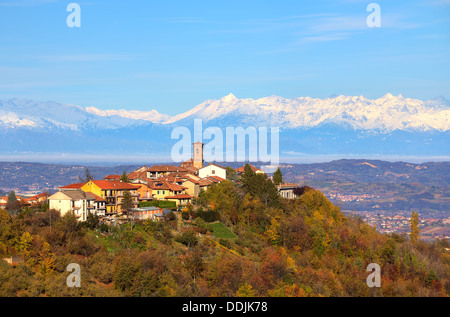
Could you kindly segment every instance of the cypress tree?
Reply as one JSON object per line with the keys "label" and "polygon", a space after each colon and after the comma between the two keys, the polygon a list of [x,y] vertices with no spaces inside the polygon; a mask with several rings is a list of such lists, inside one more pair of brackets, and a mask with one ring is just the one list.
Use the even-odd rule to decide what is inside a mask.
{"label": "cypress tree", "polygon": [[411,215],[411,218],[410,223],[411,221],[410,230],[411,228],[410,239],[411,243],[416,244],[418,240],[420,235],[420,231],[418,227],[419,223],[419,220],[418,213],[413,211]]}
{"label": "cypress tree", "polygon": [[279,185],[282,184],[283,180],[282,175],[282,173],[279,167],[278,167],[276,171],[274,172],[273,177],[273,182],[275,185]]}
{"label": "cypress tree", "polygon": [[20,206],[19,201],[18,201],[14,191],[11,191],[8,197],[7,203],[6,205],[6,209],[10,215],[14,215],[15,214],[20,210]]}

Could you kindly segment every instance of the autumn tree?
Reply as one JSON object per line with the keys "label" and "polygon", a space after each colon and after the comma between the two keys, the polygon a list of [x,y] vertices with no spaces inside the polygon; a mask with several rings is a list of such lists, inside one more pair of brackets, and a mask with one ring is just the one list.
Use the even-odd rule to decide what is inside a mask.
{"label": "autumn tree", "polygon": [[413,211],[411,215],[410,226],[411,231],[410,235],[410,239],[411,243],[416,244],[420,236],[420,231],[418,226],[419,224],[419,220],[418,213]]}
{"label": "autumn tree", "polygon": [[256,293],[252,286],[250,284],[246,283],[245,283],[241,285],[236,293],[235,297],[254,297]]}
{"label": "autumn tree", "polygon": [[198,277],[205,268],[205,264],[203,260],[203,255],[199,247],[194,247],[196,248],[193,248],[185,254],[181,256],[180,257],[185,268],[189,273],[194,280],[195,282],[195,278]]}
{"label": "autumn tree", "polygon": [[30,249],[32,245],[33,239],[32,235],[28,232],[24,232],[20,238],[18,243],[16,247],[16,250],[25,257],[28,257],[30,253]]}

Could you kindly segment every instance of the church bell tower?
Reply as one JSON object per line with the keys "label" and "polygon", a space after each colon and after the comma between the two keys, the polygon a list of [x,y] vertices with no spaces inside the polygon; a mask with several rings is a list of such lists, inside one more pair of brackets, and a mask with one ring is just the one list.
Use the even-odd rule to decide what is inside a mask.
{"label": "church bell tower", "polygon": [[203,151],[204,143],[200,142],[195,142],[197,143],[193,143],[193,166],[198,169],[203,168],[203,161],[204,163],[203,156]]}

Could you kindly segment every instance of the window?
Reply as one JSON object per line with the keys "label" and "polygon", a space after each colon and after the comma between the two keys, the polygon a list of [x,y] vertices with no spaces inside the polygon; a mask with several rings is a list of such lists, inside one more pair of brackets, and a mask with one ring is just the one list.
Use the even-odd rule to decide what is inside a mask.
{"label": "window", "polygon": [[212,170],[212,174],[215,174],[215,170]]}

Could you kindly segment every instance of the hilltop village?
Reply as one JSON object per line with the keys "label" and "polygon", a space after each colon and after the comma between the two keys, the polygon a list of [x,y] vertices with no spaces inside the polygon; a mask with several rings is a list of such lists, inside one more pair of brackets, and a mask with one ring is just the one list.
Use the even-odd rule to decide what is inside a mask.
{"label": "hilltop village", "polygon": [[[16,197],[22,205],[33,205],[48,203],[48,208],[59,211],[62,216],[72,211],[80,222],[86,221],[89,214],[95,215],[108,223],[113,224],[128,221],[131,214],[134,219],[144,220],[149,219],[156,221],[162,218],[166,214],[173,210],[180,210],[190,204],[211,186],[227,179],[227,168],[214,163],[205,164],[203,157],[203,143],[193,143],[193,157],[177,166],[167,165],[143,166],[127,174],[119,175],[108,175],[101,179],[87,179],[83,182],[70,184],[60,187],[56,193],[52,195],[44,193],[28,198]],[[280,197],[295,198],[294,190],[299,184],[283,184],[277,186]],[[244,172],[244,165],[231,172],[238,177]],[[257,174],[266,172],[249,164],[253,172]],[[1,204],[6,205],[8,197],[2,197]]]}

